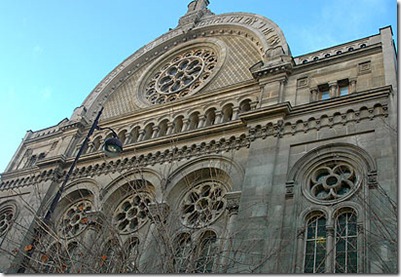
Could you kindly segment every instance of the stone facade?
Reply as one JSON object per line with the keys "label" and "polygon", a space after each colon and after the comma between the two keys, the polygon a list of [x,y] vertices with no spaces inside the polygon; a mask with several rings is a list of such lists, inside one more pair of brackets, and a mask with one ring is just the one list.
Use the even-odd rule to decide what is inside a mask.
{"label": "stone facade", "polygon": [[[0,248],[4,250],[0,258],[0,269],[4,272],[142,272],[149,273],[196,272],[285,273],[318,272],[394,273],[398,270],[397,257],[397,150],[397,92],[396,55],[390,27],[381,28],[379,34],[293,58],[283,34],[275,23],[259,15],[243,13],[214,14],[207,8],[208,0],[190,2],[178,26],[143,47],[125,60],[100,82],[71,117],[50,128],[27,133],[0,181]],[[99,125],[103,128],[94,132],[69,179],[46,233],[36,245],[32,245],[32,235],[38,227],[55,193],[66,176],[92,123],[103,106]],[[123,153],[115,158],[106,157],[101,150],[104,140],[112,136],[111,127],[125,146]],[[100,263],[98,267],[84,266],[85,257]],[[64,250],[68,250],[68,259],[58,258]],[[118,256],[116,248],[122,249],[127,257]],[[96,252],[87,245],[96,245]]]}

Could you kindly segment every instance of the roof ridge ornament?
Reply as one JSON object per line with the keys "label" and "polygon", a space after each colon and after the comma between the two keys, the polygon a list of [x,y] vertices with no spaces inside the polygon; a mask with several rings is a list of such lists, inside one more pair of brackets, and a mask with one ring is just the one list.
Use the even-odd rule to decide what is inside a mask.
{"label": "roof ridge ornament", "polygon": [[187,13],[179,19],[179,22],[178,27],[182,28],[184,32],[187,32],[193,28],[200,20],[204,15],[213,15],[213,14],[207,7],[209,4],[209,0],[194,0],[189,3]]}

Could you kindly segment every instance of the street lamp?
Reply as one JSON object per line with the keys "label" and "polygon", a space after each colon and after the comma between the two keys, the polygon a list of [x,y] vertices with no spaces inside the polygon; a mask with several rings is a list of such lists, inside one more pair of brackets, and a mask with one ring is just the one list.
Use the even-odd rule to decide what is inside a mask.
{"label": "street lamp", "polygon": [[[116,157],[123,151],[123,147],[122,143],[118,138],[117,134],[112,129],[108,127],[102,128],[98,126],[98,122],[101,115],[104,107],[101,108],[96,117],[76,156],[67,173],[63,182],[59,188],[48,209],[43,220],[43,226],[47,227],[50,222],[51,217],[55,210],[63,192],[68,181],[81,155],[86,148],[88,144],[89,140],[91,136],[95,130],[100,130],[109,129],[112,133],[113,137],[106,139],[102,148],[107,157]],[[36,244],[40,236],[40,226],[35,226],[34,231],[33,238],[29,248],[30,249],[27,256],[25,256],[17,272],[20,273],[24,273],[26,268],[27,263],[29,263],[29,259],[32,255],[35,249]]]}

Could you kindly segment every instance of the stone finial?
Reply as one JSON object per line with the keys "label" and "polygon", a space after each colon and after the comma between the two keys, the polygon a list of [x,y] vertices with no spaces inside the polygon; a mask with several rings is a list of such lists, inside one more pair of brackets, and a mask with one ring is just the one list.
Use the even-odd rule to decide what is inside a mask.
{"label": "stone finial", "polygon": [[194,27],[196,23],[200,21],[201,18],[205,15],[209,14],[213,14],[207,7],[209,4],[209,0],[195,0],[189,3],[187,13],[179,19],[179,22],[178,26],[182,28],[185,32],[187,32]]}

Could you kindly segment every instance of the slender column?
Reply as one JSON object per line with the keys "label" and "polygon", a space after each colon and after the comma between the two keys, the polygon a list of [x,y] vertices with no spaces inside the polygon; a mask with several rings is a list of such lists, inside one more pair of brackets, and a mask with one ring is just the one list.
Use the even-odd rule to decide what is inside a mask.
{"label": "slender column", "polygon": [[355,93],[356,91],[356,78],[351,78],[353,79],[349,79],[349,94]]}
{"label": "slender column", "polygon": [[239,113],[239,107],[233,107],[233,113],[232,120],[234,120],[238,119]]}
{"label": "slender column", "polygon": [[305,238],[305,228],[301,227],[303,228],[299,228],[297,232],[297,249],[296,262],[295,273],[302,273],[303,267],[304,250]]}
{"label": "slender column", "polygon": [[159,126],[153,126],[152,131],[152,133],[151,138],[155,138],[158,137],[159,132],[160,130]]}
{"label": "slender column", "polygon": [[204,115],[200,115],[199,117],[198,128],[203,128],[206,120],[206,116]]}
{"label": "slender column", "polygon": [[215,121],[213,125],[219,124],[222,123],[222,112],[220,111],[216,111],[215,114]]}
{"label": "slender column", "polygon": [[329,82],[329,93],[331,98],[334,97],[338,96],[338,88],[337,81],[331,81],[333,82]]}
{"label": "slender column", "polygon": [[310,93],[311,91],[310,98],[311,102],[313,101],[317,101],[318,99],[318,92],[319,92],[317,87],[313,87],[312,89],[311,87]]}
{"label": "slender column", "polygon": [[139,132],[138,139],[137,140],[138,142],[143,140],[145,134],[145,130],[144,129],[140,129]]}
{"label": "slender column", "polygon": [[234,224],[238,215],[239,203],[241,195],[241,192],[233,192],[226,194],[225,199],[227,199],[228,220],[225,233],[223,239],[225,240],[223,243],[222,257],[220,261],[220,266],[223,273],[227,272],[229,262],[228,261],[231,251],[232,244],[234,241],[232,237],[234,229]]}
{"label": "slender column", "polygon": [[326,226],[327,239],[326,244],[326,249],[327,253],[326,260],[326,269],[325,267],[326,273],[333,273],[334,271],[334,227],[332,226]]}
{"label": "slender column", "polygon": [[173,133],[174,127],[174,123],[172,122],[167,122],[167,128],[166,135],[169,135]]}

